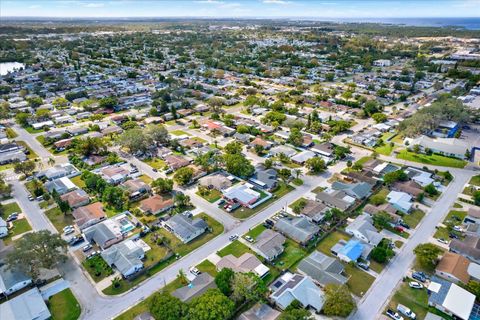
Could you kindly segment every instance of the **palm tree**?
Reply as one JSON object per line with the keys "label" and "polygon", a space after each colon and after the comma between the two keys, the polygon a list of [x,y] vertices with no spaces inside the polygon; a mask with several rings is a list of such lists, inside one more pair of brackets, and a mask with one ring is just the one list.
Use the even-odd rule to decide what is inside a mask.
{"label": "palm tree", "polygon": [[118,288],[120,285],[120,281],[121,281],[120,277],[114,277],[112,280],[112,284],[114,288]]}
{"label": "palm tree", "polygon": [[47,163],[49,163],[47,164],[51,166],[55,165],[55,159],[52,157],[49,158]]}
{"label": "palm tree", "polygon": [[301,173],[301,170],[299,169],[294,169],[293,171],[296,177],[296,179],[298,179]]}

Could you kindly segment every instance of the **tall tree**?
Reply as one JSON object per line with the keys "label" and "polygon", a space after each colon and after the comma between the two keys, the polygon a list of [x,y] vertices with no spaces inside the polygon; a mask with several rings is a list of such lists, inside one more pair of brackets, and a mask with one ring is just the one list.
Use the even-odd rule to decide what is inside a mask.
{"label": "tall tree", "polygon": [[429,243],[424,243],[426,244],[421,244],[417,246],[414,250],[414,252],[419,263],[426,268],[431,269],[433,270],[438,260],[438,256],[443,252],[440,248],[433,244]]}
{"label": "tall tree", "polygon": [[67,243],[57,234],[53,234],[47,230],[42,230],[42,231],[27,233],[21,238],[14,242],[14,250],[7,255],[6,261],[9,269],[16,270],[21,270],[31,277],[34,280],[38,279],[41,268],[52,269],[59,263],[66,261],[67,257],[66,255]]}
{"label": "tall tree", "polygon": [[234,302],[229,299],[224,295],[217,289],[210,289],[205,293],[198,297],[193,299],[189,305],[189,309],[188,314],[186,318],[188,320],[210,320],[229,319],[232,315],[235,308]]}
{"label": "tall tree", "polygon": [[153,295],[150,301],[149,310],[152,315],[155,319],[168,320],[175,320],[182,319],[188,309],[187,305],[177,298],[171,295],[167,292],[158,292]]}
{"label": "tall tree", "polygon": [[327,284],[325,287],[325,292],[326,298],[325,303],[323,307],[323,313],[328,316],[333,316],[346,317],[352,312],[355,307],[355,303],[349,291],[345,286],[341,286],[333,284]]}
{"label": "tall tree", "polygon": [[14,172],[17,173],[22,173],[26,176],[28,176],[32,174],[35,168],[36,167],[35,162],[28,160],[29,161],[19,162],[15,163],[14,168]]}

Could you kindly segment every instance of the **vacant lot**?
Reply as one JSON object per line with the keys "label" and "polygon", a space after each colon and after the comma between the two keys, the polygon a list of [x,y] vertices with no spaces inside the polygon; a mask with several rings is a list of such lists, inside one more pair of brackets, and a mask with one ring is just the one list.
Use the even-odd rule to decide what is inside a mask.
{"label": "vacant lot", "polygon": [[197,191],[196,194],[208,201],[208,202],[213,203],[220,199],[222,195],[222,193],[218,190],[214,189],[210,189],[207,194],[199,194],[201,193]]}
{"label": "vacant lot", "polygon": [[61,232],[65,226],[74,224],[73,223],[73,218],[71,214],[66,214],[62,213],[60,209],[57,206],[46,211],[45,212],[45,213],[49,219],[53,224],[58,231]]}
{"label": "vacant lot", "polygon": [[445,166],[449,167],[462,168],[466,165],[466,161],[434,154],[432,155],[418,154],[411,152],[407,150],[402,150],[398,153],[397,158],[409,161],[417,162],[427,164],[439,166]]}

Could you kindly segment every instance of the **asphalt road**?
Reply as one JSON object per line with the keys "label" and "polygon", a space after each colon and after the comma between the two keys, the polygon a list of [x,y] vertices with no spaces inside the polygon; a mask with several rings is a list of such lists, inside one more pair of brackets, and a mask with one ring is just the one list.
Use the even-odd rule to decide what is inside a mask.
{"label": "asphalt road", "polygon": [[462,190],[464,186],[475,173],[472,171],[451,169],[450,171],[455,177],[445,191],[431,209],[411,236],[409,240],[404,244],[395,257],[385,268],[365,295],[358,305],[358,309],[349,319],[372,319],[372,315],[378,315],[384,310],[382,309],[390,295],[395,289],[397,285],[406,274],[414,261],[415,257],[413,250],[419,244],[428,242],[430,238],[435,231],[435,227],[446,215]]}

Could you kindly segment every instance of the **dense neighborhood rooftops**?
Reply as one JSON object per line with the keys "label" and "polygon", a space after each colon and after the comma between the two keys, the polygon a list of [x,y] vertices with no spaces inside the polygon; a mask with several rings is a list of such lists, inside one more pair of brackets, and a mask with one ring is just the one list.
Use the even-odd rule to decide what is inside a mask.
{"label": "dense neighborhood rooftops", "polygon": [[323,286],[330,283],[342,285],[347,282],[348,278],[343,275],[344,268],[342,264],[337,260],[322,253],[318,251],[314,251],[308,256],[299,263],[298,268],[300,272],[309,276],[318,283]]}
{"label": "dense neighborhood rooftops", "polygon": [[206,292],[209,289],[217,288],[215,283],[214,278],[207,273],[201,273],[200,275],[196,276],[194,280],[191,281],[191,283],[174,291],[172,295],[178,298],[183,302],[187,302],[194,298],[199,296]]}
{"label": "dense neighborhood rooftops", "polygon": [[438,264],[437,263],[436,269],[437,273],[445,274],[453,276],[461,281],[466,284],[469,280],[470,276],[468,272],[468,268],[470,264],[469,260],[461,255],[450,252],[446,252],[443,256]]}
{"label": "dense neighborhood rooftops", "polygon": [[283,218],[279,219],[275,225],[275,228],[295,241],[303,244],[309,241],[315,235],[320,231],[320,228],[306,219],[305,217],[300,217],[291,219],[287,218]]}

